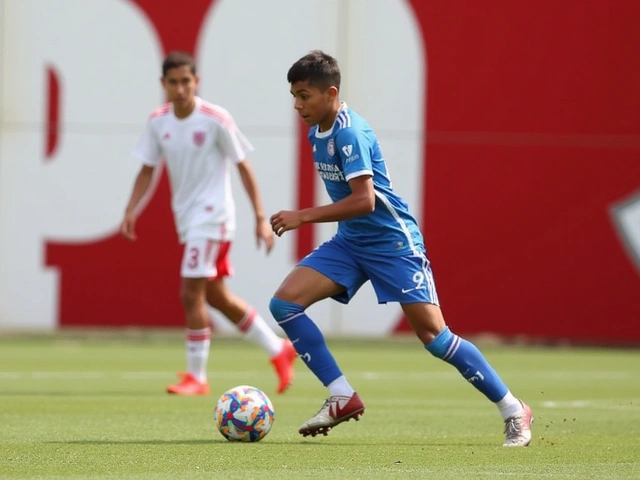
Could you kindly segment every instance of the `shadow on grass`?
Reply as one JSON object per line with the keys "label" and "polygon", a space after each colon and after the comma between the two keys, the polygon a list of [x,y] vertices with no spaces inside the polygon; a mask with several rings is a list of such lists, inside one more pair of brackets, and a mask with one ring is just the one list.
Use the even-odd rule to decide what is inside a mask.
{"label": "shadow on grass", "polygon": [[[191,445],[204,445],[227,444],[252,445],[250,443],[246,444],[242,442],[230,442],[224,439],[205,438],[203,439],[161,440],[94,440],[90,439],[82,440],[58,441],[52,441],[42,442],[47,444],[88,445]],[[302,439],[296,439],[294,440],[278,440],[274,441],[268,440],[255,443],[262,446],[275,445],[295,445],[308,446],[316,448],[332,448],[348,446],[355,446],[380,445],[380,442],[359,442],[356,440],[352,442],[331,442],[313,441]],[[405,441],[407,442],[392,442],[388,445],[399,446],[422,447],[467,447],[495,449],[496,445],[483,443],[458,443]]]}
{"label": "shadow on grass", "polygon": [[158,398],[159,394],[157,390],[131,391],[49,391],[41,390],[35,391],[31,390],[27,391],[21,391],[0,392],[0,397],[83,397],[118,397],[133,396],[137,397],[144,396],[154,396]]}
{"label": "shadow on grass", "polygon": [[159,440],[138,440],[134,439],[128,440],[101,440],[95,439],[60,441],[48,441],[42,443],[53,444],[80,445],[195,445],[214,444],[231,443],[224,439],[213,439],[207,438],[205,439]]}

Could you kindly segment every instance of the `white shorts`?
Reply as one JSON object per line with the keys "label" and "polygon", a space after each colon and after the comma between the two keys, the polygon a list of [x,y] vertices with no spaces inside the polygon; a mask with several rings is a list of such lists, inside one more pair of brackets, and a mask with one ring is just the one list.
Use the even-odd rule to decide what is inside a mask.
{"label": "white shorts", "polygon": [[233,271],[229,256],[231,242],[227,241],[221,242],[209,238],[189,239],[185,245],[182,262],[181,271],[182,278],[204,278],[213,279],[225,277],[233,275]]}
{"label": "white shorts", "polygon": [[209,238],[219,242],[232,241],[235,233],[235,227],[224,224],[216,224],[206,223],[192,226],[183,230],[178,230],[178,235],[181,243],[186,243],[194,239],[200,239]]}

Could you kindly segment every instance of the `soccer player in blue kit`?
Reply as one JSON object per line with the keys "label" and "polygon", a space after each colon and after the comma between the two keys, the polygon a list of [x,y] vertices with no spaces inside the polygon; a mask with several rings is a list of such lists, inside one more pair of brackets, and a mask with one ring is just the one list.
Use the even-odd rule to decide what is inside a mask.
{"label": "soccer player in blue kit", "polygon": [[496,405],[505,423],[505,446],[528,446],[531,441],[532,412],[528,406],[512,394],[478,349],[471,343],[453,333],[446,325],[439,305],[433,277],[421,232],[406,203],[393,191],[387,167],[376,137],[366,121],[339,99],[341,74],[336,59],[317,49],[301,58],[291,66],[287,76],[295,102],[293,107],[310,128],[309,137],[317,170],[333,203],[296,211],[281,211],[271,216],[272,229],[279,236],[306,223],[338,222],[338,231],[332,239],[324,243],[301,261],[286,278],[270,301],[270,309],[275,319],[293,343],[300,357],[321,382],[328,388],[329,396],[320,410],[299,428],[302,436],[324,434],[337,425],[352,418],[358,420],[365,410],[363,402],[344,376],[328,348],[321,332],[304,311],[312,304],[329,297],[346,304],[366,281],[371,281],[379,303],[398,302],[412,328],[428,352],[452,365],[476,388]]}

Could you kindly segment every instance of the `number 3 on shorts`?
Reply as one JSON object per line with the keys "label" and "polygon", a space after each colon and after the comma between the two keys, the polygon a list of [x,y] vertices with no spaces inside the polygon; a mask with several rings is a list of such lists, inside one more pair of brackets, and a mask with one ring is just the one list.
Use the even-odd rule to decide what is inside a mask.
{"label": "number 3 on shorts", "polygon": [[185,246],[182,262],[181,272],[181,276],[185,278],[210,278],[216,275],[215,259],[217,250],[216,246],[216,242],[210,239],[197,239],[193,240],[189,240]]}
{"label": "number 3 on shorts", "polygon": [[187,256],[188,257],[187,266],[190,269],[196,269],[198,266],[198,261],[200,252],[198,248],[196,247],[192,247],[188,249]]}

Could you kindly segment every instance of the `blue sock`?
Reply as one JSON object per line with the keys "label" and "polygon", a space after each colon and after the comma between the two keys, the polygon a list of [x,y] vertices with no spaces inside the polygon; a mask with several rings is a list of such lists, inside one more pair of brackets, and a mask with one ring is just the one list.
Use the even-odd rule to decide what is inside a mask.
{"label": "blue sock", "polygon": [[269,306],[270,310],[277,322],[287,335],[300,357],[321,382],[326,386],[342,375],[342,373],[327,346],[322,333],[313,321],[306,315],[302,306],[272,297]]}
{"label": "blue sock", "polygon": [[478,349],[471,343],[453,334],[447,326],[434,340],[424,347],[433,355],[452,365],[476,388],[494,403],[499,401],[507,394],[508,390],[506,386]]}

